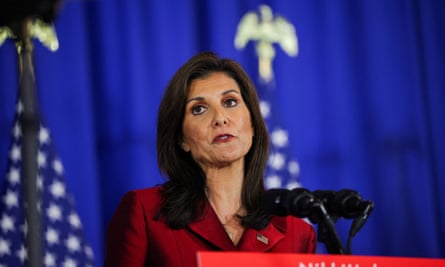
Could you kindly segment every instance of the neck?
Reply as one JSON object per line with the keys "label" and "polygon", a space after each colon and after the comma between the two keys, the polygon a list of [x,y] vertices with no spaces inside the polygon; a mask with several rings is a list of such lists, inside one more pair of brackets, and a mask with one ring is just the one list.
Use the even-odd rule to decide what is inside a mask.
{"label": "neck", "polygon": [[206,194],[209,202],[212,207],[222,223],[225,224],[232,219],[242,212],[241,190],[242,184],[242,179],[224,179],[222,176],[221,179],[208,179],[207,181]]}
{"label": "neck", "polygon": [[235,206],[239,207],[241,196],[241,191],[243,183],[244,175],[244,170],[242,165],[238,164],[234,164],[229,167],[225,168],[207,168],[205,171],[206,179],[206,183],[207,197],[211,200],[217,203],[220,203],[226,206]]}
{"label": "neck", "polygon": [[242,204],[241,197],[244,175],[244,168],[242,162],[237,162],[236,164],[232,164],[228,166],[220,168],[221,167],[209,167],[204,170],[206,178],[206,194],[209,202],[223,224],[241,212],[242,212]]}

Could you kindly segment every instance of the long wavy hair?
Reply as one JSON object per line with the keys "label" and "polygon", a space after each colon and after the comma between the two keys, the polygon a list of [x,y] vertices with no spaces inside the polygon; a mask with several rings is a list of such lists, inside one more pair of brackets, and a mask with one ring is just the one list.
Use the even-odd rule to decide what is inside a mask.
{"label": "long wavy hair", "polygon": [[260,111],[258,96],[254,85],[242,67],[234,60],[223,58],[212,52],[203,52],[196,55],[179,68],[168,84],[158,111],[157,134],[157,152],[158,166],[161,172],[167,179],[163,186],[162,193],[162,203],[157,218],[162,218],[171,228],[178,229],[183,228],[200,217],[206,202],[206,196],[205,192],[206,178],[201,168],[193,159],[190,153],[186,152],[179,146],[183,137],[182,128],[186,102],[189,92],[191,82],[196,79],[203,78],[212,73],[219,72],[225,73],[236,81],[241,91],[242,97],[250,113],[254,134],[252,145],[245,158],[244,176],[241,200],[246,210],[246,215],[240,217],[243,225],[257,229],[263,228],[269,223],[270,218],[262,209],[260,203],[261,197],[265,190],[263,177],[267,161],[269,146],[268,132]]}

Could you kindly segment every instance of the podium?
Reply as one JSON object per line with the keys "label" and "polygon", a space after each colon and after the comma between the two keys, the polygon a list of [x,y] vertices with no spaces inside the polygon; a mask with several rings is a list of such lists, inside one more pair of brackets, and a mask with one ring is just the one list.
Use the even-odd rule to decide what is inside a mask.
{"label": "podium", "polygon": [[445,259],[421,258],[398,257],[376,256],[333,255],[311,254],[270,253],[242,252],[204,252],[198,252],[198,267],[288,267],[445,267]]}

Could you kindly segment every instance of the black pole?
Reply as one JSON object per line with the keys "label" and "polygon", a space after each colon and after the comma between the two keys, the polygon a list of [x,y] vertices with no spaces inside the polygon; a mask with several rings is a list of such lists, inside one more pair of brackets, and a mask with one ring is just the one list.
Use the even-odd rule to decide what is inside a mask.
{"label": "black pole", "polygon": [[22,166],[25,218],[27,227],[26,242],[28,257],[28,267],[34,267],[43,266],[43,245],[41,215],[38,206],[41,200],[37,186],[37,180],[38,166],[37,162],[39,121],[34,69],[33,64],[33,46],[30,35],[28,31],[28,23],[31,23],[30,19],[23,19],[13,30],[17,38],[16,43],[18,56],[19,78],[19,98],[22,104],[23,109],[19,116],[23,136],[22,143]]}
{"label": "black pole", "polygon": [[27,228],[25,238],[25,243],[27,250],[27,265],[30,267],[39,267],[43,266],[43,242],[42,211],[38,211],[41,200],[37,186],[37,181],[38,165],[37,161],[38,149],[38,134],[40,125],[34,68],[33,63],[33,50],[32,37],[29,31],[31,23],[36,19],[40,19],[49,24],[53,21],[60,6],[61,0],[0,0],[0,27],[7,27],[12,30],[16,42],[19,71],[19,97],[23,109],[19,115],[19,118],[22,129],[22,173],[25,220]]}

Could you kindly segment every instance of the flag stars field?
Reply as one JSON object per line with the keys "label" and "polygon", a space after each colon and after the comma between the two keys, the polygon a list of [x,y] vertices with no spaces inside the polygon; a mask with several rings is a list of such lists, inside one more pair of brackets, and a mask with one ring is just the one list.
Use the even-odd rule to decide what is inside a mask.
{"label": "flag stars field", "polygon": [[[285,186],[285,187],[290,189],[301,186],[298,180],[300,174],[300,170],[298,162],[292,158],[289,152],[289,134],[287,130],[280,126],[279,117],[276,113],[272,112],[272,105],[271,101],[262,99],[260,102],[260,107],[263,118],[265,119],[269,130],[270,141],[271,145],[269,154],[267,170],[266,169],[265,184],[266,188],[277,188]],[[266,87],[262,90],[267,94],[269,91]],[[273,99],[273,97],[269,96],[265,99]]]}
{"label": "flag stars field", "polygon": [[[37,188],[40,194],[40,201],[38,201],[38,212],[42,215],[41,228],[44,242],[42,264],[47,267],[93,266],[94,258],[93,252],[84,238],[81,220],[76,212],[73,198],[69,192],[62,175],[64,171],[62,163],[58,157],[52,142],[50,131],[41,124],[37,138],[39,145],[35,159],[39,168],[36,177]],[[26,204],[23,197],[24,191],[21,174],[23,165],[22,158],[22,130],[20,126],[19,113],[24,109],[19,102],[17,106],[17,112],[12,132],[12,140],[9,151],[9,165],[0,198],[0,267],[10,266],[19,267],[27,266],[28,251],[25,242],[28,230],[24,215],[26,210]]]}

